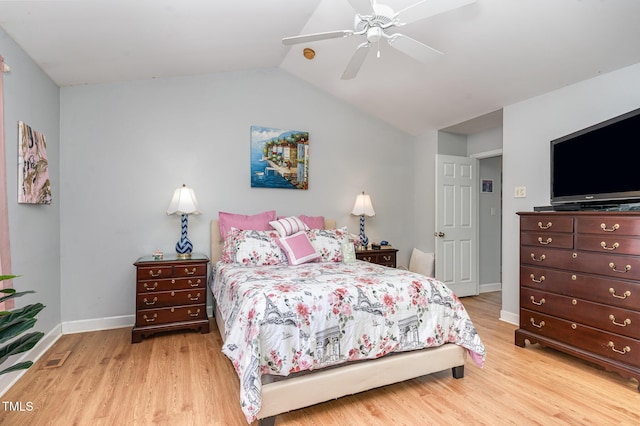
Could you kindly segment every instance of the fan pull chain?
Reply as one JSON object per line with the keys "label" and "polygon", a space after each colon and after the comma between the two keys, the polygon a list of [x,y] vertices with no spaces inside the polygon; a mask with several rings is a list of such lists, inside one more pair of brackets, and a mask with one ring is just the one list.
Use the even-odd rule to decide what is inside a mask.
{"label": "fan pull chain", "polygon": [[377,45],[377,58],[380,58],[380,41],[378,38]]}

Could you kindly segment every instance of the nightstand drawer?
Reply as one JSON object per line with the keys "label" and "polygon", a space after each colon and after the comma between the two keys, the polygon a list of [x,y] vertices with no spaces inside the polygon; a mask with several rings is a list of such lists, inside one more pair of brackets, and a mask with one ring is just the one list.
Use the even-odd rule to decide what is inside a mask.
{"label": "nightstand drawer", "polygon": [[174,306],[196,304],[200,304],[204,302],[206,297],[206,293],[204,289],[194,290],[183,290],[164,292],[155,292],[151,294],[139,294],[136,299],[138,309],[151,309],[169,306]]}
{"label": "nightstand drawer", "polygon": [[356,251],[356,257],[357,259],[381,265],[396,268],[396,257],[397,249],[381,249],[379,250],[366,250]]}
{"label": "nightstand drawer", "polygon": [[137,312],[136,319],[136,326],[140,327],[153,325],[174,323],[178,322],[202,320],[206,318],[206,305],[183,306],[154,309],[141,310]]}
{"label": "nightstand drawer", "polygon": [[152,292],[188,289],[204,288],[206,279],[203,277],[195,277],[193,278],[188,278],[170,279],[146,281],[139,281],[137,284],[137,293],[139,294]]}

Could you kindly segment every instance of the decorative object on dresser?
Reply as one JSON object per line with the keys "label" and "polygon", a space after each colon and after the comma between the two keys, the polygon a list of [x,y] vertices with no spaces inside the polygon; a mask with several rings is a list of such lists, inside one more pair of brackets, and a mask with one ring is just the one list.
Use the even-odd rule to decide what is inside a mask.
{"label": "decorative object on dresser", "polygon": [[206,292],[207,274],[209,259],[206,255],[195,253],[188,259],[182,259],[175,255],[166,256],[160,260],[154,260],[153,256],[140,257],[134,264],[136,268],[136,320],[132,332],[132,343],[139,343],[143,338],[159,332],[187,329],[198,330],[202,333],[209,333],[209,322],[206,310]]}
{"label": "decorative object on dresser", "polygon": [[640,214],[631,212],[584,212],[570,212],[520,213],[520,327],[515,333],[515,344],[523,348],[526,340],[556,349],[589,361],[626,378],[640,379]]}
{"label": "decorative object on dresser", "polygon": [[181,188],[177,188],[174,192],[173,197],[167,210],[167,215],[177,214],[181,214],[181,237],[176,246],[176,250],[178,258],[186,259],[190,258],[193,247],[191,242],[187,236],[187,227],[188,215],[191,214],[199,215],[200,213],[197,208],[197,200],[193,189],[187,187],[184,183]]}
{"label": "decorative object on dresser", "polygon": [[364,190],[362,193],[358,195],[354,204],[353,208],[351,212],[352,215],[360,216],[360,242],[361,246],[366,248],[368,245],[368,238],[365,234],[365,216],[371,217],[375,215],[370,196],[365,194]]}
{"label": "decorative object on dresser", "polygon": [[394,268],[396,267],[396,255],[398,250],[388,246],[385,248],[380,249],[360,250],[356,250],[356,259],[363,260],[368,262],[377,264]]}

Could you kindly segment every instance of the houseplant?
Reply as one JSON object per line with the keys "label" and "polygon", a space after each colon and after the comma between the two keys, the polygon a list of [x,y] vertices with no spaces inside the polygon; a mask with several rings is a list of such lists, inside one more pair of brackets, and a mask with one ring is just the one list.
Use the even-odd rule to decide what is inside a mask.
{"label": "houseplant", "polygon": [[[34,303],[21,308],[8,311],[0,311],[0,344],[20,335],[27,330],[33,327],[37,321],[35,317],[45,306],[41,303]],[[21,336],[4,346],[0,346],[0,366],[11,356],[27,351],[34,347],[39,340],[45,335],[41,332],[32,332]],[[35,291],[27,291],[17,292],[12,288],[0,289],[0,302],[34,292]],[[31,361],[25,361],[13,365],[0,371],[0,375],[14,371],[23,369],[27,369],[34,363]],[[0,281],[16,278],[18,276],[12,275],[0,275]]]}

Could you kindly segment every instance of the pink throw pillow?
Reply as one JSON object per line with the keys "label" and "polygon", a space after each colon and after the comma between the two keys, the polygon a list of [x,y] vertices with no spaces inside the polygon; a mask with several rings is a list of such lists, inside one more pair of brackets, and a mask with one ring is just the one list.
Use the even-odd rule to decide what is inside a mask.
{"label": "pink throw pillow", "polygon": [[225,240],[232,227],[242,230],[253,230],[264,231],[272,229],[269,222],[275,220],[276,216],[275,210],[272,210],[253,215],[245,215],[223,212],[219,212],[218,216],[219,220],[220,233],[223,240]]}
{"label": "pink throw pillow", "polygon": [[295,234],[289,236],[276,239],[276,242],[285,253],[290,265],[297,265],[313,261],[321,256],[315,249],[309,240],[304,230]]}
{"label": "pink throw pillow", "polygon": [[324,216],[319,216],[311,217],[313,216],[300,215],[299,217],[305,225],[307,225],[309,229],[324,229],[325,221],[325,220]]}
{"label": "pink throw pillow", "polygon": [[299,218],[292,216],[288,217],[282,218],[278,220],[270,222],[270,224],[280,235],[282,237],[288,236],[301,231],[307,230],[308,228]]}

